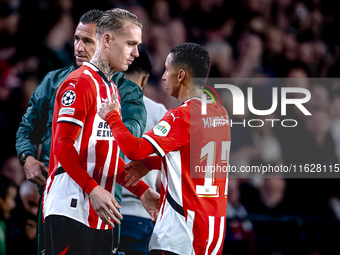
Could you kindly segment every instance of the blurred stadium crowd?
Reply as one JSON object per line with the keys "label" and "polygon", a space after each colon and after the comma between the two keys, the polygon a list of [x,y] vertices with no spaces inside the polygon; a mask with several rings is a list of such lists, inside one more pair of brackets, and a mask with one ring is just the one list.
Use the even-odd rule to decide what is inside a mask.
{"label": "blurred stadium crowd", "polygon": [[[340,34],[337,30],[340,26],[340,11],[335,1],[329,0],[176,0],[130,0],[126,1],[110,0],[83,1],[79,0],[9,0],[0,2],[0,127],[1,141],[0,152],[1,174],[13,180],[19,189],[16,208],[12,211],[13,235],[19,235],[25,245],[24,254],[33,254],[38,198],[35,185],[27,182],[23,171],[15,154],[15,135],[22,116],[25,112],[31,95],[47,72],[73,64],[73,33],[81,15],[91,9],[106,10],[115,7],[125,8],[138,16],[143,24],[143,42],[152,62],[152,73],[145,94],[152,99],[163,104],[169,109],[179,104],[166,92],[161,80],[165,59],[171,47],[188,41],[201,44],[210,52],[212,68],[209,77],[238,78],[324,78],[337,77],[340,66]],[[227,225],[224,254],[259,254],[263,255],[298,254],[314,255],[325,254],[339,254],[340,230],[340,192],[338,179],[307,179],[263,178],[259,177],[244,179],[230,179],[229,186]],[[324,165],[338,164],[340,160],[340,81],[323,82],[319,79],[303,79],[288,85],[307,88],[313,95],[307,107],[313,115],[306,117],[292,107],[286,117],[298,120],[298,127],[286,130],[278,125],[272,128],[269,123],[260,128],[252,128],[239,125],[232,127],[231,165],[292,164],[316,163]],[[271,104],[271,85],[256,85],[254,89],[254,100],[259,108],[268,109]],[[252,119],[252,114],[246,113],[243,119]],[[232,115],[229,107],[230,118],[240,118]],[[274,114],[271,118],[280,118]]]}

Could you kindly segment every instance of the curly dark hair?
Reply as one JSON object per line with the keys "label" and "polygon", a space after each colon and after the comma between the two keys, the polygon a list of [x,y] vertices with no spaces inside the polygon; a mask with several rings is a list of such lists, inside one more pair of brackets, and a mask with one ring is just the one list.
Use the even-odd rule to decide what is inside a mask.
{"label": "curly dark hair", "polygon": [[210,60],[209,53],[201,46],[197,44],[193,43],[183,43],[173,47],[170,51],[173,55],[172,61],[171,63],[174,67],[179,68],[187,68],[193,78],[206,78],[208,75],[210,64]]}

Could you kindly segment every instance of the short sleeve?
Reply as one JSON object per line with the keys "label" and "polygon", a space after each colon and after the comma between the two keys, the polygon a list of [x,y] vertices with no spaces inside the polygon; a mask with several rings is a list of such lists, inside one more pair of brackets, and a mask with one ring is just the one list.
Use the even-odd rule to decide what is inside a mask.
{"label": "short sleeve", "polygon": [[183,112],[180,108],[176,108],[175,110],[171,110],[167,112],[161,120],[151,129],[142,136],[142,137],[150,142],[154,147],[157,151],[157,154],[162,157],[169,152],[178,150],[187,143],[187,141],[189,138],[190,127],[189,116]]}
{"label": "short sleeve", "polygon": [[67,122],[76,124],[82,128],[84,124],[85,119],[89,109],[94,98],[90,84],[86,80],[77,78],[79,79],[70,79],[65,81],[60,87],[57,93],[56,100],[56,104],[59,108],[58,113],[58,117],[57,122]]}

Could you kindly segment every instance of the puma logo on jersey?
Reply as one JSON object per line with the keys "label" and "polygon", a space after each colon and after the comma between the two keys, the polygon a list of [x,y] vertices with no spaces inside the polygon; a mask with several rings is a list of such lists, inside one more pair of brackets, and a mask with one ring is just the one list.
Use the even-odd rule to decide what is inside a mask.
{"label": "puma logo on jersey", "polygon": [[75,87],[78,82],[74,84],[73,84],[71,81],[69,85],[73,86],[74,90],[75,88]]}
{"label": "puma logo on jersey", "polygon": [[174,113],[169,114],[173,117],[173,122],[178,118],[179,120],[179,117],[175,117]]}

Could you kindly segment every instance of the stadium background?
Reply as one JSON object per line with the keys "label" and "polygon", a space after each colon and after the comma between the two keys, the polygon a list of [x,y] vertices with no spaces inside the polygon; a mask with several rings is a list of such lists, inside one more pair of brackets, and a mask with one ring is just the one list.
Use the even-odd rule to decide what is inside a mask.
{"label": "stadium background", "polygon": [[[0,130],[1,138],[0,153],[1,173],[12,177],[20,186],[24,180],[23,171],[15,155],[15,135],[22,116],[26,110],[30,96],[47,72],[73,64],[73,33],[81,15],[91,9],[106,10],[113,7],[125,8],[136,14],[143,23],[143,46],[148,52],[152,62],[152,73],[145,94],[152,99],[163,104],[169,109],[178,105],[176,99],[170,97],[165,90],[161,80],[165,59],[171,47],[187,41],[201,44],[210,52],[212,66],[209,77],[248,78],[259,77],[320,78],[337,77],[340,64],[339,10],[334,0],[243,0],[237,1],[227,0],[127,1],[33,0],[27,1],[0,1]],[[256,177],[248,179],[230,179],[227,228],[224,254],[306,254],[310,255],[327,254],[339,254],[340,224],[340,192],[338,179],[293,179]],[[293,111],[290,115],[299,120],[299,126],[289,134],[277,128],[243,128],[238,126],[231,128],[232,136],[231,165],[290,164],[317,163],[324,165],[337,164],[340,160],[340,83],[334,82],[327,85],[308,81],[301,84],[313,94],[308,106],[314,115],[305,119]],[[22,232],[29,255],[34,246],[34,223],[27,227],[26,214],[22,213],[23,206],[18,197],[18,206],[12,213],[23,218],[16,223]],[[264,109],[272,102],[267,100],[268,88],[255,87],[254,102]],[[245,119],[252,119],[251,114],[246,114]]]}

